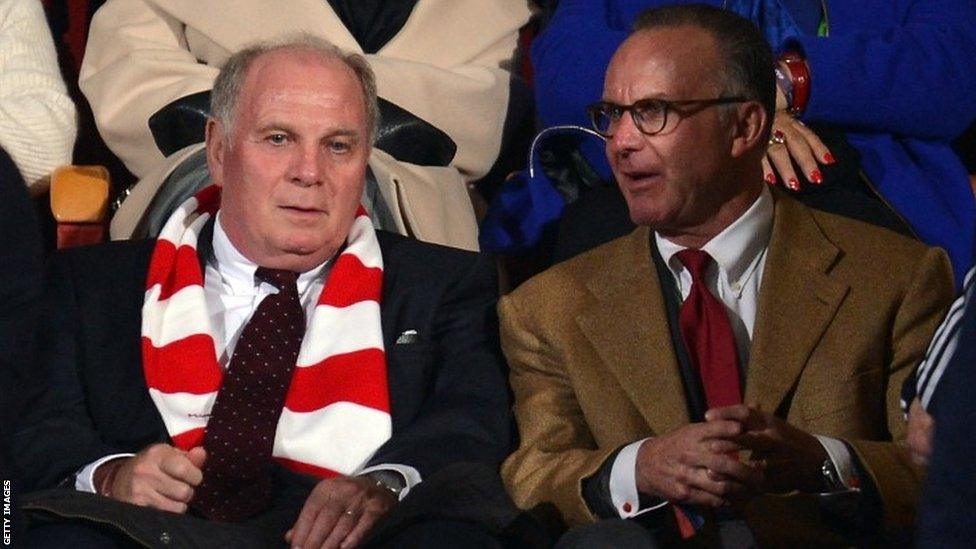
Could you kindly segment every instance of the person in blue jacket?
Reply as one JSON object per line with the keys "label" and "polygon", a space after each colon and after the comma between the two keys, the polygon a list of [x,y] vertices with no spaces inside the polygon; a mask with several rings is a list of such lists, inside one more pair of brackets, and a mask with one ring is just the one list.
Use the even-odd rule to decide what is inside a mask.
{"label": "person in blue jacket", "polygon": [[[816,184],[821,177],[819,165],[833,163],[829,151],[804,124],[824,124],[840,129],[860,155],[861,167],[870,187],[908,222],[921,241],[947,249],[959,284],[972,260],[973,237],[976,226],[976,205],[967,172],[948,144],[976,118],[976,71],[971,68],[976,55],[976,10],[968,0],[860,0],[856,2],[832,2],[825,0],[714,0],[705,3],[721,5],[753,20],[762,29],[777,55],[790,55],[809,76],[806,84],[789,89],[798,75],[780,63],[784,72],[774,129],[779,131],[771,142],[766,169],[767,179],[797,190],[802,182]],[[560,124],[589,125],[585,107],[601,98],[604,72],[613,52],[626,36],[636,15],[648,7],[683,1],[633,0],[561,0],[549,23],[533,45],[537,109],[542,127]],[[598,171],[610,176],[600,143],[583,143],[583,152]],[[802,173],[794,174],[790,156]]]}

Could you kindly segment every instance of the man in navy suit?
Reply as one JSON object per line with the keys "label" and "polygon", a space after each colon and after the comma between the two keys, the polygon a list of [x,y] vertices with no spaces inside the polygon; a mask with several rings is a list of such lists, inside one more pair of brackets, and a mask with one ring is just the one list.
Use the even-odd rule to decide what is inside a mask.
{"label": "man in navy suit", "polygon": [[[52,263],[43,315],[39,359],[28,390],[28,412],[14,438],[13,459],[33,488],[63,488],[28,497],[24,508],[48,516],[90,516],[114,542],[258,545],[287,542],[295,546],[356,546],[382,533],[373,526],[397,521],[392,510],[417,508],[422,497],[431,501],[423,515],[440,519],[405,528],[392,544],[494,544],[487,530],[473,524],[478,503],[438,504],[434,484],[458,462],[477,462],[494,470],[510,449],[510,412],[493,313],[496,291],[493,263],[480,255],[428,244],[363,227],[357,214],[375,125],[376,95],[372,72],[360,56],[343,54],[329,44],[306,38],[285,44],[256,46],[236,54],[226,63],[214,91],[213,117],[207,127],[208,161],[220,194],[218,211],[204,223],[174,226],[193,237],[179,242],[179,250],[195,247],[198,261],[173,262],[165,280],[183,280],[190,271],[202,279],[183,293],[198,295],[186,318],[205,318],[196,330],[211,335],[225,384],[233,376],[235,343],[263,300],[286,290],[269,289],[257,271],[261,268],[291,272],[309,327],[320,317],[325,294],[344,267],[339,257],[350,253],[363,260],[363,273],[376,272],[366,251],[371,241],[381,257],[382,280],[370,282],[365,275],[345,281],[348,292],[375,284],[376,298],[350,314],[348,329],[320,335],[305,349],[312,329],[307,327],[298,360],[323,348],[341,348],[373,329],[372,347],[385,351],[385,370],[373,392],[379,402],[388,399],[388,428],[352,466],[314,477],[288,463],[309,461],[328,444],[339,447],[335,463],[350,462],[343,452],[371,436],[374,418],[380,426],[386,411],[351,402],[340,408],[361,418],[308,441],[307,433],[321,425],[318,419],[291,434],[282,418],[274,432],[274,456],[287,465],[270,465],[274,490],[261,512],[235,524],[192,516],[216,452],[209,440],[187,444],[184,437],[205,431],[224,393],[197,412],[176,414],[169,408],[199,401],[204,368],[160,383],[149,362],[161,340],[180,342],[191,326],[170,324],[154,332],[160,297],[151,283],[167,246],[166,228],[158,241],[117,242],[61,254]],[[78,532],[76,523],[71,532],[33,529],[39,540],[57,543]],[[165,367],[180,369],[206,350],[186,351]],[[312,384],[305,401],[338,387]],[[304,416],[286,407],[278,412],[298,423]],[[365,320],[375,302],[380,306],[373,326]],[[182,432],[180,425],[203,421],[200,429]],[[367,382],[353,377],[352,389]],[[499,506],[490,510],[497,526]],[[480,505],[492,505],[481,493]]]}
{"label": "man in navy suit", "polygon": [[[976,281],[976,266],[967,273],[963,294],[953,307],[940,329],[920,370],[920,399],[913,404],[910,430],[913,422],[922,425],[920,418],[928,415],[922,410],[921,401],[930,396],[927,407],[934,425],[934,440],[919,519],[918,545],[922,547],[971,547],[976,534],[976,526],[972,519],[976,509],[976,417],[976,404],[971,396],[976,383]],[[928,457],[930,434],[917,426],[913,450],[924,462]],[[926,365],[939,354],[945,355],[944,366],[940,372],[937,365]]]}
{"label": "man in navy suit", "polygon": [[[42,255],[41,232],[23,179],[16,165],[4,150],[0,149],[0,234],[2,238],[0,245],[0,331],[0,372],[9,373],[18,365],[30,363],[31,358],[31,343],[36,325],[42,275]],[[0,393],[3,405],[0,409],[0,441],[6,441],[20,416],[19,380],[10,375],[0,375]],[[1,487],[12,491],[14,512],[16,512],[19,484],[11,469],[7,456],[7,448],[0,447],[0,479],[9,484]],[[11,530],[12,540],[16,540],[21,533],[16,530]]]}

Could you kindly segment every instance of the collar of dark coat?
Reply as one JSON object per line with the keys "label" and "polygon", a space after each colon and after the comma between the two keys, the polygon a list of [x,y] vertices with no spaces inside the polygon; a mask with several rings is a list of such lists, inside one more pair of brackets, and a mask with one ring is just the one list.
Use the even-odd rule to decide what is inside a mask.
{"label": "collar of dark coat", "polygon": [[205,277],[207,263],[215,262],[215,255],[213,247],[213,239],[214,227],[216,219],[216,215],[212,215],[207,221],[202,228],[197,240],[197,253],[200,264],[201,272]]}

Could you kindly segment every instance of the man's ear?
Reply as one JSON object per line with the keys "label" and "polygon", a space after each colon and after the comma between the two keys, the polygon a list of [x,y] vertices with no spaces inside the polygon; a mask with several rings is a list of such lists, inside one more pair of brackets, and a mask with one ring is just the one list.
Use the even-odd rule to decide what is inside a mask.
{"label": "man's ear", "polygon": [[205,128],[205,139],[207,163],[212,183],[222,188],[223,183],[222,170],[225,152],[224,148],[227,141],[227,136],[225,136],[225,130],[219,122],[213,118],[208,118]]}
{"label": "man's ear", "polygon": [[738,158],[746,155],[760,147],[766,147],[766,142],[762,139],[769,117],[760,103],[755,101],[747,101],[737,106],[734,115],[734,121],[732,129],[731,157]]}

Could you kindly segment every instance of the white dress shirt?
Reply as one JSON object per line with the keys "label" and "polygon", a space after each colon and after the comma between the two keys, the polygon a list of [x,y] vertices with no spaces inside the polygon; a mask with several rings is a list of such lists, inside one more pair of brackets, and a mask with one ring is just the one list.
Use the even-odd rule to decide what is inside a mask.
{"label": "white dress shirt", "polygon": [[[241,254],[231,242],[221,225],[221,215],[218,211],[213,233],[213,259],[206,264],[204,282],[204,294],[219,364],[226,369],[229,364],[238,340],[244,327],[264,298],[279,291],[276,287],[255,277],[258,265]],[[310,270],[299,274],[296,282],[300,300],[305,313],[306,331],[331,268],[331,259]],[[400,494],[402,499],[410,489],[421,481],[421,476],[415,468],[400,464],[382,464],[356,471],[360,475],[379,470],[392,470],[400,474],[406,483]],[[103,463],[112,459],[134,455],[126,453],[106,456],[86,466],[77,474],[75,485],[77,490],[95,492],[93,478],[95,469]]]}
{"label": "white dress shirt", "polygon": [[[760,289],[773,222],[774,206],[771,192],[764,187],[759,197],[741,216],[701,248],[713,258],[714,262],[706,271],[704,278],[709,290],[725,307],[733,332],[740,365],[748,365],[749,356]],[[636,463],[639,447],[646,439],[641,439],[626,446],[618,453],[612,466],[609,484],[612,504],[622,518],[627,518],[667,505],[667,501],[645,508],[640,508],[636,479]],[[662,258],[676,281],[681,300],[686,299],[691,291],[692,278],[690,273],[675,255],[685,248],[655,233],[655,241]],[[851,455],[845,444],[837,439],[816,435],[832,460],[845,486],[851,486],[854,475]]]}

